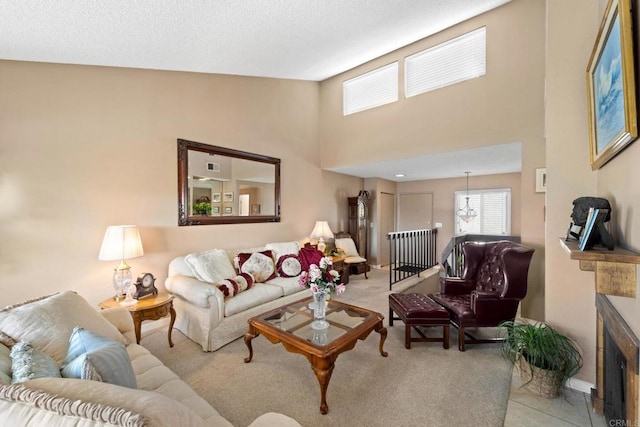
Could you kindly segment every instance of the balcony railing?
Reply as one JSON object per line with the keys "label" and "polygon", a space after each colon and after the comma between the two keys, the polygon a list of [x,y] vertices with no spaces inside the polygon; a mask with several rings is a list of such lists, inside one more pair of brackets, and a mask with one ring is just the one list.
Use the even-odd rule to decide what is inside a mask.
{"label": "balcony railing", "polygon": [[405,231],[388,233],[390,259],[389,266],[390,270],[389,289],[392,290],[392,285],[411,276],[418,275],[423,271],[432,267],[437,264],[436,247],[436,239],[437,229],[423,229],[419,230]]}

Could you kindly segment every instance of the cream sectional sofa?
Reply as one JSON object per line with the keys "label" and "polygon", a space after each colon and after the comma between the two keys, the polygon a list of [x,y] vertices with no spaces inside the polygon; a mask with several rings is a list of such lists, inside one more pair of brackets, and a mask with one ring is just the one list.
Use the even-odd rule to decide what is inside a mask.
{"label": "cream sectional sofa", "polygon": [[[129,312],[120,308],[98,311],[76,293],[68,291],[0,310],[0,426],[219,426],[230,427],[230,423],[149,351],[136,343],[133,323]],[[47,377],[38,377],[39,368],[34,366],[24,382],[11,384],[20,371],[16,368],[12,371],[12,348],[20,347],[17,342],[30,344],[33,349],[45,354],[59,366],[70,346],[69,341],[76,325],[124,345],[132,366],[138,388],[132,388],[86,379]],[[283,426],[300,426],[296,421],[281,414],[267,413],[255,420],[250,427]],[[27,361],[35,363],[35,353]]]}
{"label": "cream sectional sofa", "polygon": [[[297,255],[301,249],[298,242],[267,243],[264,247],[228,250],[217,249],[173,258],[169,266],[165,287],[169,293],[175,296],[174,305],[177,314],[174,327],[194,341],[202,346],[203,351],[214,351],[245,334],[248,327],[247,322],[249,318],[278,307],[311,296],[310,290],[301,288],[299,284],[299,276],[289,277],[277,276],[264,282],[255,283],[252,287],[230,298],[225,296],[215,283],[221,279],[227,279],[240,273],[236,260],[238,254],[257,253],[271,250],[274,266],[277,266],[278,260],[285,255]],[[210,256],[207,263],[198,265],[191,262],[193,257],[199,255]],[[209,274],[208,282],[197,278]]]}

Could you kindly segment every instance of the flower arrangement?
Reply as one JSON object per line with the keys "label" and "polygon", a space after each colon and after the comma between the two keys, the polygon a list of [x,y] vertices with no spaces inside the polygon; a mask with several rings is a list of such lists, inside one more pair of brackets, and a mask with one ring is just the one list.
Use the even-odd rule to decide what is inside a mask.
{"label": "flower arrangement", "polygon": [[345,291],[346,287],[343,283],[339,283],[340,277],[339,273],[335,270],[331,268],[333,264],[331,258],[327,257],[322,257],[319,263],[319,266],[315,264],[311,264],[308,271],[301,272],[299,283],[302,288],[310,288],[314,295],[320,293],[324,294],[326,296],[335,294],[340,295]]}

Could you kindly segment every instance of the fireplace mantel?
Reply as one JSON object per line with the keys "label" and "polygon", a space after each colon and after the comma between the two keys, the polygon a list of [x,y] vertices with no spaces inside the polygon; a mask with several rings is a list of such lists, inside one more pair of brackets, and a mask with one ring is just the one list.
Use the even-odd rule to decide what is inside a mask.
{"label": "fireplace mantel", "polygon": [[608,250],[602,247],[595,247],[592,249],[584,251],[578,250],[578,241],[567,241],[563,238],[560,238],[560,242],[565,251],[570,255],[570,259],[579,261],[580,269],[584,271],[595,271],[596,293],[600,294],[636,298],[637,280],[636,269],[636,265],[640,263],[640,254],[621,248],[617,247],[612,250]]}

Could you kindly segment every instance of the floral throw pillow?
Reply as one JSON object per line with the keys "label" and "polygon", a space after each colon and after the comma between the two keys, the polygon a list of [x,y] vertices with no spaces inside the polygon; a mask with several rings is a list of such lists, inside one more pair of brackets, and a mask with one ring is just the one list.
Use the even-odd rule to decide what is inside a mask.
{"label": "floral throw pillow", "polygon": [[267,281],[276,277],[276,271],[272,253],[269,249],[264,251],[248,253],[238,253],[238,262],[240,273],[248,273],[252,275],[256,283],[261,283]]}
{"label": "floral throw pillow", "polygon": [[241,274],[231,279],[226,279],[216,285],[224,294],[225,298],[234,296],[241,292],[246,290],[252,287],[254,283],[254,279],[252,275],[248,273],[241,273]]}
{"label": "floral throw pillow", "polygon": [[301,273],[302,269],[301,264],[297,256],[292,254],[287,254],[289,255],[284,255],[279,258],[276,266],[278,274],[283,277],[293,277],[297,276]]}

